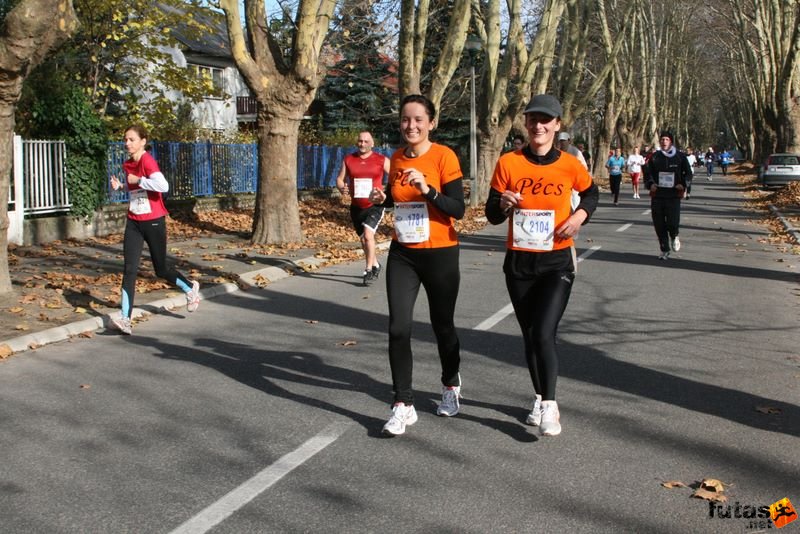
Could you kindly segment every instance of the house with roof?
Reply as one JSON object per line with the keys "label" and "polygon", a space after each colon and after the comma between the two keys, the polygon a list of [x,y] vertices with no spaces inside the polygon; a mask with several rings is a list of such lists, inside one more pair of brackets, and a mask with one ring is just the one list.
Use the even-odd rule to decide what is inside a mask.
{"label": "house with roof", "polygon": [[[214,30],[209,32],[192,31],[187,27],[172,28],[172,34],[179,43],[179,47],[168,51],[177,66],[193,69],[200,76],[205,77],[211,81],[211,87],[206,97],[201,101],[192,105],[192,117],[203,132],[221,134],[254,129],[256,119],[256,102],[250,92],[233,59],[223,14],[208,10],[195,10],[194,18],[199,24]],[[178,101],[183,97],[177,91],[172,94],[164,95]]]}

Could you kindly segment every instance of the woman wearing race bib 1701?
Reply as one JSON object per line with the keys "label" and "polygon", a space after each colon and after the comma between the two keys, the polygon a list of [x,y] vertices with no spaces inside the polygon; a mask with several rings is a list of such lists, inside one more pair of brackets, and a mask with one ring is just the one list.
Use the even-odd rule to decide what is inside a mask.
{"label": "woman wearing race bib 1701", "polygon": [[123,243],[124,269],[122,284],[120,317],[112,319],[113,324],[123,333],[128,335],[132,333],[131,319],[137,274],[144,242],[148,244],[153,265],[156,275],[179,287],[186,294],[187,310],[193,312],[198,308],[200,298],[198,281],[191,282],[167,264],[166,251],[166,220],[167,211],[163,201],[163,193],[167,192],[169,185],[154,159],[146,150],[148,136],[144,126],[134,125],[126,129],[124,140],[130,159],[123,163],[124,182],[112,175],[110,181],[114,191],[126,186],[129,194],[129,206]]}
{"label": "woman wearing race bib 1701", "polygon": [[433,102],[421,95],[409,95],[402,100],[400,110],[400,131],[407,145],[392,154],[388,183],[385,191],[374,188],[369,198],[374,205],[394,206],[394,234],[387,260],[386,273],[387,295],[389,307],[389,355],[394,394],[392,415],[382,429],[386,435],[400,435],[417,420],[412,389],[412,367],[411,334],[414,306],[421,284],[425,289],[429,302],[431,322],[436,337],[441,365],[442,401],[437,410],[437,415],[452,416],[458,414],[460,391],[460,345],[454,323],[454,313],[460,280],[458,242],[452,219],[461,219],[465,212],[461,169],[455,153],[445,146],[432,142],[428,136],[437,123]]}
{"label": "woman wearing race bib 1701", "polygon": [[[573,237],[596,209],[600,192],[585,167],[573,156],[554,147],[554,137],[561,127],[562,108],[557,99],[549,95],[536,95],[524,111],[525,125],[529,135],[529,145],[520,150],[501,156],[495,168],[484,213],[491,224],[500,224],[508,218],[507,250],[503,268],[510,298],[523,335],[525,355],[535,394],[532,410],[526,420],[528,424],[539,427],[542,435],[553,436],[561,432],[560,416],[555,396],[558,365],[556,346],[556,332],[570,296],[576,265]],[[579,192],[580,202],[573,212],[569,203],[572,188]]]}

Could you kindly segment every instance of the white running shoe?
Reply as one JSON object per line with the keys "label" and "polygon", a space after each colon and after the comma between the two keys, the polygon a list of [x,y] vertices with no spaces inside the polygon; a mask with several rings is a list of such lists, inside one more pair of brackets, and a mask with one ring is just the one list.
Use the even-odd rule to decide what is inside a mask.
{"label": "white running shoe", "polygon": [[666,260],[669,258],[670,252],[668,251],[666,252],[662,252],[659,256],[658,258],[661,260]]}
{"label": "white running shoe", "polygon": [[193,312],[197,310],[200,302],[199,285],[198,281],[193,281],[191,290],[185,294],[187,303],[187,312]]}
{"label": "white running shoe", "polygon": [[681,247],[681,243],[679,237],[680,236],[675,236],[671,243],[671,247],[673,251],[677,252],[679,251]]}
{"label": "white running shoe", "polygon": [[113,325],[123,334],[128,335],[132,335],[132,323],[130,318],[121,316],[110,319]]}
{"label": "white running shoe", "polygon": [[414,424],[419,419],[413,405],[407,405],[403,403],[396,403],[392,410],[393,414],[384,426],[383,431],[384,434],[393,436],[402,435],[405,431],[406,427]]}
{"label": "white running shoe", "polygon": [[442,391],[442,401],[437,410],[437,415],[450,417],[458,414],[460,407],[459,400],[461,396],[461,386],[443,386]]}
{"label": "white running shoe", "polygon": [[533,426],[540,426],[542,418],[542,407],[541,402],[542,396],[537,394],[533,403],[532,411],[528,415],[526,420],[526,424]]}
{"label": "white running shoe", "polygon": [[540,427],[540,433],[544,436],[555,436],[561,433],[560,416],[558,406],[556,401],[541,401],[542,413]]}

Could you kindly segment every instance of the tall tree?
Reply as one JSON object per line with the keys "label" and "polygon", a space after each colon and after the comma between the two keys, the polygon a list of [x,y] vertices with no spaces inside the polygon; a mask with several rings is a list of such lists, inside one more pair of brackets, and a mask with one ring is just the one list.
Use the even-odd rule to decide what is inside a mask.
{"label": "tall tree", "polygon": [[519,116],[533,93],[540,93],[547,90],[554,59],[555,38],[567,0],[546,0],[541,3],[541,11],[531,14],[527,19],[532,22],[527,33],[523,24],[523,0],[512,0],[508,3],[507,28],[502,27],[501,1],[489,0],[487,3],[473,3],[473,20],[483,45],[483,59],[477,108],[479,137],[478,146],[477,191],[472,192],[470,200],[473,205],[487,199],[494,167],[513,123]]}
{"label": "tall tree", "polygon": [[327,134],[340,130],[354,130],[369,129],[378,143],[393,139],[397,130],[393,120],[397,100],[395,67],[390,58],[380,52],[387,40],[372,0],[344,0],[338,11],[329,43],[337,58],[336,62],[328,71],[317,98],[325,103],[324,128]]}
{"label": "tall tree", "polygon": [[[453,0],[452,6],[442,3],[449,11],[449,24],[444,31],[434,25],[429,26],[429,19],[431,11],[431,0],[401,0],[400,21],[400,30],[398,48],[400,76],[399,81],[399,90],[401,98],[409,94],[418,94],[423,93],[423,65],[428,57],[437,57],[435,67],[428,75],[427,88],[424,93],[439,108],[445,92],[458,66],[466,39],[470,16],[470,0]],[[437,50],[427,50],[427,38],[430,31],[440,32],[445,36],[443,45]]]}
{"label": "tall tree", "polygon": [[800,151],[800,0],[729,0],[728,9],[735,23],[736,33],[730,45],[738,50],[738,61],[729,63],[728,68],[740,70],[739,78],[746,83],[751,97],[752,123],[754,130],[756,151],[762,156],[774,150]]}
{"label": "tall tree", "polygon": [[257,103],[257,124],[259,175],[252,239],[253,243],[276,243],[299,242],[303,240],[297,195],[296,147],[301,119],[314,98],[323,76],[323,68],[320,58],[335,6],[335,0],[300,0],[293,23],[294,32],[290,50],[283,50],[267,23],[264,0],[244,0],[247,38],[242,27],[238,0],[220,0],[219,5],[224,10],[234,59]]}
{"label": "tall tree", "polygon": [[[211,39],[225,29],[222,15],[202,6],[201,0],[73,0],[75,11],[81,25],[69,43],[62,47],[37,69],[37,75],[50,83],[26,86],[23,99],[34,101],[42,96],[54,80],[66,80],[67,86],[60,89],[66,91],[73,85],[81,87],[95,112],[113,129],[119,129],[124,125],[134,121],[146,123],[154,136],[159,137],[164,126],[176,124],[181,102],[196,102],[210,93],[210,82],[178,59],[174,52],[183,46],[179,38],[196,40],[202,34]],[[21,123],[26,119],[18,116]]]}
{"label": "tall tree", "polygon": [[9,293],[12,289],[8,265],[8,198],[11,168],[13,159],[12,150],[15,125],[15,109],[20,97],[23,83],[30,72],[72,35],[79,25],[71,0],[20,0],[0,24],[0,70],[3,74],[0,78],[0,293]]}

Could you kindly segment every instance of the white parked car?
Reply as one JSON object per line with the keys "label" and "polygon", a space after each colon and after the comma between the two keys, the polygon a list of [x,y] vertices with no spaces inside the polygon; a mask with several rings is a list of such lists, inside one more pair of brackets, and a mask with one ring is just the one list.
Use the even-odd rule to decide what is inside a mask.
{"label": "white parked car", "polygon": [[784,153],[776,153],[768,156],[763,165],[759,167],[759,182],[763,187],[778,186],[783,186],[793,181],[800,181],[800,154]]}

